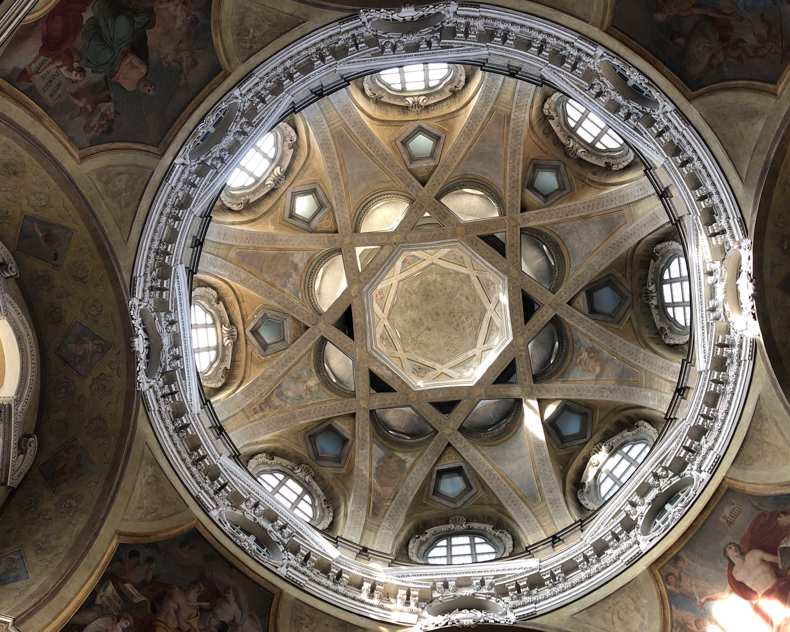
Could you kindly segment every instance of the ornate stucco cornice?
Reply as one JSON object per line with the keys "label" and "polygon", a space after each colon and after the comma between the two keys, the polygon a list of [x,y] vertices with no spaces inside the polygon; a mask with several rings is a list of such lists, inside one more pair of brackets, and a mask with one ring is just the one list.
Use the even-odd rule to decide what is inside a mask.
{"label": "ornate stucco cornice", "polygon": [[[135,266],[131,310],[137,333],[138,381],[153,425],[168,458],[204,511],[262,566],[294,582],[304,590],[358,614],[383,621],[432,628],[447,620],[462,595],[484,601],[455,621],[478,621],[487,607],[502,621],[531,618],[574,600],[602,585],[651,549],[672,528],[712,478],[735,430],[752,367],[755,345],[748,310],[734,308],[735,299],[748,290],[748,282],[724,284],[719,291],[707,279],[724,265],[730,277],[746,274],[750,248],[736,202],[716,162],[688,121],[653,85],[613,53],[559,25],[505,9],[476,4],[444,3],[416,10],[363,12],[317,30],[261,64],[219,101],[179,153],[152,204]],[[344,555],[331,541],[283,508],[253,479],[234,455],[238,453],[208,404],[200,402],[189,352],[189,295],[184,282],[196,268],[209,210],[240,155],[287,113],[300,110],[326,94],[342,89],[353,79],[387,67],[430,60],[483,65],[488,71],[553,85],[596,112],[641,155],[668,216],[677,227],[687,252],[693,295],[693,355],[696,371],[684,371],[669,407],[673,423],[629,482],[581,528],[573,523],[554,539],[537,543],[519,556],[466,567],[381,567]],[[273,544],[287,542],[277,554],[265,554],[227,526],[226,513],[240,511],[269,535]],[[607,78],[604,66],[612,62],[656,96],[651,106],[636,103],[621,95]],[[650,520],[669,493],[686,484],[692,493],[672,510],[665,524],[653,531]],[[658,216],[649,215],[618,239],[626,240],[654,227]],[[146,355],[146,341],[158,344],[156,354]],[[198,149],[196,143],[212,126],[216,128]]]}
{"label": "ornate stucco cornice", "polygon": [[3,383],[0,392],[0,485],[16,488],[30,468],[37,453],[38,440],[35,434],[25,434],[25,415],[32,401],[33,393],[38,382],[39,360],[33,331],[19,306],[10,295],[6,285],[18,276],[18,268],[10,252],[4,244],[0,243],[0,322],[3,326],[2,339],[2,354],[5,367]]}

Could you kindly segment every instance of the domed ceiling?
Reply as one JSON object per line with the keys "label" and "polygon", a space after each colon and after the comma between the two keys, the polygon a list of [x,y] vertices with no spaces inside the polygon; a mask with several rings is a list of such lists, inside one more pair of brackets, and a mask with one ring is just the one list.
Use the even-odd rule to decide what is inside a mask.
{"label": "domed ceiling", "polygon": [[[641,294],[654,245],[678,237],[638,160],[617,171],[567,156],[542,107],[553,91],[465,67],[465,86],[434,105],[412,111],[369,96],[362,79],[285,120],[296,136],[291,159],[278,186],[238,211],[227,207],[228,188],[214,207],[194,285],[216,290],[240,336],[233,344],[233,359],[222,387],[206,389],[217,416],[244,457],[267,453],[288,462],[309,465],[334,511],[327,530],[347,541],[408,562],[409,540],[456,515],[504,529],[515,538],[515,551],[553,535],[590,512],[577,499],[580,476],[592,447],[643,420],[660,430],[687,347],[664,344]],[[286,347],[265,355],[252,341],[262,313],[278,315],[291,331]],[[432,164],[412,166],[401,148],[413,140],[416,132],[441,147]],[[294,194],[313,190],[325,203],[309,206],[319,221],[301,225],[291,220]]]}
{"label": "domed ceiling", "polygon": [[[382,0],[244,0],[179,2],[15,0],[0,7],[0,137],[0,405],[0,630],[148,630],[152,625],[236,630],[491,629],[504,623],[539,630],[754,630],[772,626],[737,589],[721,550],[728,541],[778,554],[786,532],[789,342],[782,311],[788,304],[787,137],[777,143],[786,115],[786,56],[780,43],[783,6],[653,7],[663,3],[542,1],[513,11],[509,0],[409,4]],[[104,36],[128,17],[140,22],[115,44]],[[197,617],[176,622],[182,596]],[[775,629],[788,625],[786,608],[774,608]],[[116,55],[105,65],[95,55],[101,47]],[[690,54],[707,37],[709,54]],[[754,528],[771,536],[757,544]]]}
{"label": "domed ceiling", "polygon": [[154,199],[136,262],[132,306],[139,386],[161,446],[208,519],[259,565],[350,611],[382,621],[431,629],[454,623],[513,622],[548,612],[595,589],[651,550],[704,491],[733,435],[753,356],[755,325],[749,303],[750,245],[719,169],[686,121],[655,85],[600,46],[594,58],[579,35],[526,16],[487,7],[450,3],[419,9],[371,10],[327,26],[262,64],[213,106],[182,146]]}

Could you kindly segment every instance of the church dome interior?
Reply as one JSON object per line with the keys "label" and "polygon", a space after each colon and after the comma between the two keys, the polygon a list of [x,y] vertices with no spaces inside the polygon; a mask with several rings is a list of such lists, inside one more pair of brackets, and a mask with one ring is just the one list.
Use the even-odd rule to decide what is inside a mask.
{"label": "church dome interior", "polygon": [[790,176],[784,3],[725,0],[715,3],[622,0],[459,3],[374,0],[10,0],[0,8],[0,623],[0,632],[379,632],[517,628],[537,632],[785,632],[790,629],[790,389],[785,313],[790,305]]}

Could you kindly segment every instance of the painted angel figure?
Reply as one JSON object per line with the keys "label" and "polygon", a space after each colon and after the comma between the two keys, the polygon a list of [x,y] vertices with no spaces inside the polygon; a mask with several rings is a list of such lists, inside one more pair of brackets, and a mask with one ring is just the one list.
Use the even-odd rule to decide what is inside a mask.
{"label": "painted angel figure", "polygon": [[724,555],[728,562],[728,586],[722,591],[703,597],[699,600],[699,607],[710,601],[718,601],[726,599],[733,594],[754,604],[754,612],[775,628],[790,620],[790,611],[786,608],[790,595],[790,574],[782,568],[778,548],[790,539],[790,507],[770,512],[761,512],[753,520],[740,542],[729,542],[724,549]]}
{"label": "painted angel figure", "polygon": [[101,616],[90,623],[84,628],[83,632],[123,632],[134,623],[133,617],[125,612],[121,612],[116,616]]}
{"label": "painted angel figure", "polygon": [[200,632],[261,632],[261,628],[256,616],[250,613],[248,601],[234,580],[221,571],[207,568],[205,574],[206,589],[200,597],[209,601],[212,605],[211,609],[201,613],[199,624]]}

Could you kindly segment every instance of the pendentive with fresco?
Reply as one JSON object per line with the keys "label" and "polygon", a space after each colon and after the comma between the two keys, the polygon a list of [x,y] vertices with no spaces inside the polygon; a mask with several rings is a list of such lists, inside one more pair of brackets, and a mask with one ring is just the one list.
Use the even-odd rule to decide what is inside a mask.
{"label": "pendentive with fresco", "polygon": [[[583,595],[621,571],[665,534],[704,487],[734,430],[752,360],[751,256],[733,200],[706,148],[660,91],[614,55],[567,30],[506,10],[449,3],[406,12],[372,11],[327,27],[272,58],[216,105],[190,137],[155,201],[138,258],[132,304],[139,385],[165,452],[209,515],[255,562],[360,615],[425,628],[529,618]],[[615,68],[639,85],[644,98],[632,100],[610,79]],[[319,83],[336,89],[316,102],[311,96]],[[489,70],[513,68],[514,78],[478,68],[484,60]]]}

